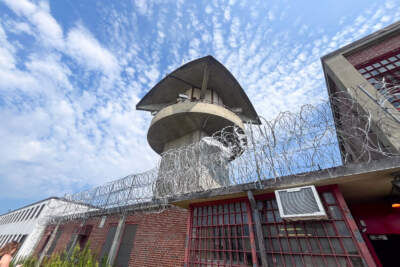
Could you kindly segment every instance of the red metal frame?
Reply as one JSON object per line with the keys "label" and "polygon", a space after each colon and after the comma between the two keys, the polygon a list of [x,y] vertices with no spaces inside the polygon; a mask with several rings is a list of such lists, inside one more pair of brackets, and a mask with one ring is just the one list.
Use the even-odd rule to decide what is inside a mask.
{"label": "red metal frame", "polygon": [[[384,77],[386,82],[396,84],[400,84],[400,48],[388,53],[367,61],[357,65],[355,67],[363,76],[366,79],[371,83],[382,80]],[[389,100],[396,108],[396,109],[400,111],[400,97],[394,97],[393,95],[393,99]],[[395,94],[400,94],[400,89],[390,93],[391,95]],[[380,87],[376,87],[377,90],[380,91]]]}
{"label": "red metal frame", "polygon": [[[255,196],[260,212],[269,266],[363,266],[363,260],[370,266],[376,266],[374,261],[359,233],[357,227],[337,186],[327,186],[317,188],[329,219],[321,221],[285,222],[280,218],[274,194],[266,194]],[[225,200],[208,202],[191,205],[191,218],[188,224],[188,231],[189,243],[186,249],[185,262],[187,266],[247,266],[258,265],[258,254],[250,204],[247,198]],[[241,235],[237,235],[233,230],[241,229]]]}
{"label": "red metal frame", "polygon": [[[372,266],[370,267],[376,266],[375,262],[367,247],[365,242],[360,233],[356,223],[353,218],[349,209],[343,197],[338,188],[339,187],[335,187],[333,190],[340,206],[345,216],[345,220],[353,234],[353,238],[357,245],[360,250],[362,256],[366,262],[368,266]],[[358,236],[358,238],[355,238],[354,235]]]}
{"label": "red metal frame", "polygon": [[[361,256],[354,245],[354,237],[346,226],[344,217],[339,203],[334,193],[328,188],[322,188],[318,190],[321,195],[321,199],[330,219],[322,221],[290,222],[285,222],[280,218],[278,209],[273,195],[258,197],[259,205],[263,204],[262,215],[264,219],[262,222],[266,240],[268,258],[271,266],[302,266],[306,265],[319,266],[351,266],[361,264]],[[325,199],[325,193],[329,195],[329,199],[334,202],[328,203]]]}
{"label": "red metal frame", "polygon": [[[397,235],[400,234],[400,227],[397,222],[400,220],[400,210],[398,211],[390,207],[390,203],[383,201],[382,202],[378,202],[353,205],[349,207],[352,213],[364,239],[367,247],[369,250],[377,266],[381,267],[382,265],[378,256],[369,238],[369,235],[389,235],[393,234]],[[365,225],[364,226],[359,222],[363,220]]]}

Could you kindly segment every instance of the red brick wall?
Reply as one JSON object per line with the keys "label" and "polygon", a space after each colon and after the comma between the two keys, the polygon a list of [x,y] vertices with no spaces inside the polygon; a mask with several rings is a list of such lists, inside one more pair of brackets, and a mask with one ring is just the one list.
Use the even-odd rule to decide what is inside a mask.
{"label": "red brick wall", "polygon": [[368,61],[375,58],[376,57],[383,55],[396,49],[400,49],[400,34],[391,37],[383,41],[373,45],[365,49],[352,54],[346,57],[349,62],[353,65],[356,66],[360,64]]}
{"label": "red brick wall", "polygon": [[[126,220],[126,224],[136,224],[137,228],[133,248],[130,259],[129,267],[140,266],[147,266],[168,267],[183,266],[185,249],[186,229],[188,210],[172,207],[160,213],[136,213],[128,216]],[[89,240],[92,251],[99,255],[104,243],[110,226],[118,224],[119,215],[108,216],[103,228],[98,227],[101,218],[94,218],[87,221],[86,225],[93,225]],[[55,247],[54,252],[62,251],[68,244],[75,228],[79,226],[81,222],[72,222],[63,223],[63,231]],[[35,251],[36,255],[43,244],[47,234],[51,229],[48,227],[39,244]]]}
{"label": "red brick wall", "polygon": [[138,224],[133,251],[131,255],[130,264],[129,266],[159,266],[183,266],[185,247],[186,232],[187,218],[189,214],[187,210],[173,208],[158,214],[156,213],[152,214],[131,216],[127,219],[127,223],[131,223]]}

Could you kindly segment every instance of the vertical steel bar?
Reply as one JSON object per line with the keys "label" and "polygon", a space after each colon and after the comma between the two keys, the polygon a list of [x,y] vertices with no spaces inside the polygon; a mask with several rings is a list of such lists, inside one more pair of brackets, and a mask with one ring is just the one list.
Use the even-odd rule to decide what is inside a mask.
{"label": "vertical steel bar", "polygon": [[366,262],[368,266],[373,267],[377,266],[367,247],[361,235],[346,203],[343,196],[339,190],[337,186],[333,188],[333,191],[335,196],[338,202],[339,206],[339,207],[343,212],[344,218],[348,225],[352,234],[355,238],[353,238],[359,249],[362,257]]}

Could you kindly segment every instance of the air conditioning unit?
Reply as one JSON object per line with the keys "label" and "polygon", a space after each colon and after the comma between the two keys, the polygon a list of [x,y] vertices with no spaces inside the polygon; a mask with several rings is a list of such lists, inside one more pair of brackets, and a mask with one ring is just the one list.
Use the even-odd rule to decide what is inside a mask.
{"label": "air conditioning unit", "polygon": [[283,220],[291,221],[304,220],[320,220],[328,218],[320,199],[318,194],[314,186],[303,186],[305,187],[300,187],[281,190],[276,190],[275,193],[277,203],[280,215]]}

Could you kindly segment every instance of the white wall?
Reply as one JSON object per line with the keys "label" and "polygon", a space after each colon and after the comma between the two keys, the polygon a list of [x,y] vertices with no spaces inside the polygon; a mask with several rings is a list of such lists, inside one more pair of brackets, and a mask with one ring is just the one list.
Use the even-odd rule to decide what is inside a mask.
{"label": "white wall", "polygon": [[36,246],[39,242],[42,236],[47,224],[52,217],[62,215],[67,215],[85,212],[89,210],[88,206],[77,204],[54,198],[50,198],[0,216],[0,247],[13,240],[20,241],[23,235],[27,235],[15,258],[25,257],[29,256],[34,250]]}

